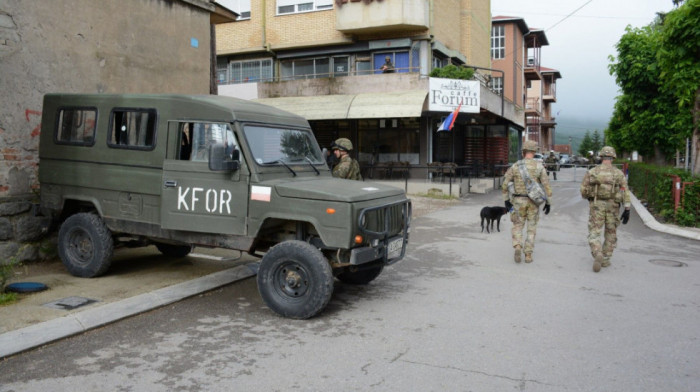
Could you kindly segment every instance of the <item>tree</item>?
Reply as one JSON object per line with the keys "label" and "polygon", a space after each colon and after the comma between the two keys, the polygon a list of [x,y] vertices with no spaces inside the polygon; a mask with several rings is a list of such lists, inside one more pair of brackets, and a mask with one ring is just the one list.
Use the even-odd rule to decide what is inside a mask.
{"label": "tree", "polygon": [[[667,14],[664,19],[664,26],[660,41],[660,49],[657,56],[662,84],[662,90],[666,93],[672,95],[679,111],[691,115],[689,120],[685,117],[679,119],[678,127],[689,127],[688,121],[692,121],[692,140],[693,174],[700,175],[700,134],[698,127],[700,112],[700,28],[700,0],[687,0],[683,5]],[[673,2],[678,5],[678,1]]]}
{"label": "tree", "polygon": [[[643,156],[654,156],[658,163],[664,163],[667,156],[673,154],[691,134],[691,115],[689,111],[679,110],[672,92],[661,83],[662,68],[657,58],[657,53],[663,52],[663,42],[664,27],[661,16],[656,21],[648,26],[640,28],[628,27],[616,46],[618,53],[617,57],[610,57],[611,63],[609,69],[623,93],[617,97],[613,115],[605,133],[609,143],[621,152],[638,150]],[[687,7],[692,3],[696,3],[700,0],[690,0],[680,8]],[[688,52],[685,56],[692,56],[694,52]]]}
{"label": "tree", "polygon": [[593,143],[590,132],[591,131],[587,130],[579,146],[579,147],[578,151],[580,156],[582,156],[587,157],[589,151],[593,151]]}
{"label": "tree", "polygon": [[599,151],[603,146],[603,142],[600,135],[599,131],[596,129],[593,134],[591,138],[591,150],[595,152]]}

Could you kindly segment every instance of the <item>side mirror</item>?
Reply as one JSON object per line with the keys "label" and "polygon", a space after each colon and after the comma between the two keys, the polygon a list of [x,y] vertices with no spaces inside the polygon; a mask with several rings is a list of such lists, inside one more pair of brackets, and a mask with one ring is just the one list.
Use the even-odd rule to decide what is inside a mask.
{"label": "side mirror", "polygon": [[216,143],[210,146],[209,157],[209,169],[213,171],[231,171],[238,170],[240,165],[239,159],[240,157],[240,153],[237,149],[232,151],[230,157],[227,156],[225,146],[221,143]]}

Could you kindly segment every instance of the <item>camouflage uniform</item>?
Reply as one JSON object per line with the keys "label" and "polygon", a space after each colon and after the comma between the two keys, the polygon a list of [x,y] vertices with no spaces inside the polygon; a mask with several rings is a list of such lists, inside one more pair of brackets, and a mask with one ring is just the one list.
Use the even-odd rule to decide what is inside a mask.
{"label": "camouflage uniform", "polygon": [[[592,255],[595,260],[594,271],[598,272],[600,266],[605,267],[610,266],[610,259],[617,242],[616,230],[620,223],[620,204],[624,203],[625,209],[629,209],[631,204],[627,181],[622,171],[611,165],[601,164],[591,169],[585,174],[579,190],[583,198],[589,200],[589,218],[588,227],[589,231],[588,240]],[[604,228],[604,241],[601,247],[600,235]],[[601,263],[597,267],[595,263]]]}
{"label": "camouflage uniform", "polygon": [[553,179],[556,180],[557,176],[556,171],[558,170],[557,165],[558,161],[556,157],[552,152],[544,161],[546,165],[547,170],[553,174]]}
{"label": "camouflage uniform", "polygon": [[332,175],[339,178],[362,181],[362,177],[360,173],[360,168],[358,162],[349,156],[345,154],[340,160],[338,164],[333,168]]}
{"label": "camouflage uniform", "polygon": [[[517,162],[506,171],[502,187],[502,193],[505,201],[510,201],[513,205],[514,211],[511,215],[511,220],[513,224],[512,231],[512,243],[514,248],[523,244],[522,231],[527,221],[528,225],[527,230],[527,235],[524,246],[524,252],[526,255],[526,261],[533,251],[537,225],[539,218],[539,206],[532,202],[527,195],[527,190],[518,167],[519,162],[524,162],[526,169],[533,180],[542,184],[549,200],[551,200],[552,192],[548,179],[547,172],[541,163],[533,159],[524,159]],[[508,189],[508,185],[511,181],[514,185],[514,194],[510,195]]]}

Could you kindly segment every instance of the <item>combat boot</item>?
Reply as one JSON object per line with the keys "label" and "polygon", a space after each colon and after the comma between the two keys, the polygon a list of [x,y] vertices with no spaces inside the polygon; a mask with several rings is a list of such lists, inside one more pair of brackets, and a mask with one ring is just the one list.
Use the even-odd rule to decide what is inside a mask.
{"label": "combat boot", "polygon": [[598,253],[594,256],[593,270],[595,273],[599,272],[602,266],[603,260],[603,258],[602,254]]}
{"label": "combat boot", "polygon": [[525,253],[525,263],[531,263],[533,262],[532,253]]}
{"label": "combat boot", "polygon": [[521,261],[521,248],[520,246],[516,246],[515,248],[514,255],[514,260],[516,263],[520,263]]}

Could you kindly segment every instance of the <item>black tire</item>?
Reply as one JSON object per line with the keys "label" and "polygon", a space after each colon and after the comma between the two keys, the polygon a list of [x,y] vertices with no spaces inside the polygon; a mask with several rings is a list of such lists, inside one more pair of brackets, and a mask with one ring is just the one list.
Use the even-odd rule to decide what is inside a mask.
{"label": "black tire", "polygon": [[177,258],[181,258],[186,256],[192,251],[193,247],[190,245],[177,245],[161,243],[155,243],[157,249],[164,255],[170,257]]}
{"label": "black tire", "polygon": [[90,278],[102,275],[109,269],[113,252],[113,240],[110,231],[99,216],[91,213],[78,213],[65,220],[59,229],[58,242],[58,250],[59,256],[67,269],[74,276]]}
{"label": "black tire", "polygon": [[336,276],[342,282],[348,284],[360,285],[364,285],[369,283],[378,277],[381,273],[383,269],[383,265],[379,265],[379,266],[363,269],[356,271],[352,271],[347,269]]}
{"label": "black tire", "polygon": [[285,317],[297,319],[306,319],[314,316],[324,309],[331,298],[334,283],[332,270],[327,260],[317,248],[303,241],[285,241],[271,248],[263,258],[261,262],[257,277],[258,289],[263,300],[268,307],[277,313]]}

